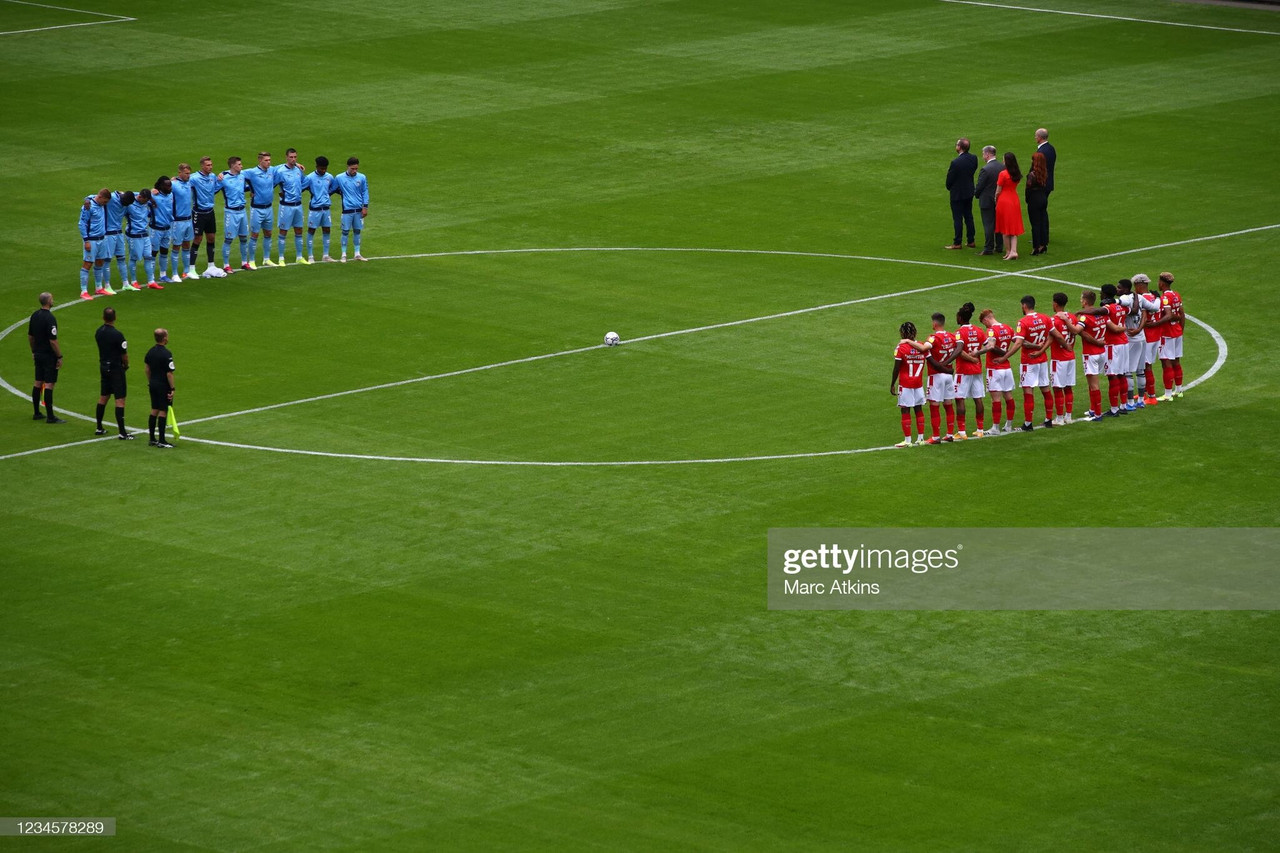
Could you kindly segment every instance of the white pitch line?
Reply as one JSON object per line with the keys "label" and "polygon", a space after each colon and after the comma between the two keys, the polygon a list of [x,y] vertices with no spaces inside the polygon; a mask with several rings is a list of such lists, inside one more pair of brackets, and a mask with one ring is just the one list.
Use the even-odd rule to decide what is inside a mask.
{"label": "white pitch line", "polygon": [[30,6],[71,12],[108,18],[108,20],[55,25],[12,31],[0,31],[0,36],[40,32],[67,28],[71,28],[136,21],[136,18],[73,8],[32,2],[25,0],[3,0],[6,2]]}
{"label": "white pitch line", "polygon": [[54,445],[23,451],[0,455],[0,460],[4,460],[38,454],[46,452],[112,440],[118,440],[114,435],[97,437]]}
{"label": "white pitch line", "polygon": [[1227,32],[1279,36],[1280,32],[1274,31],[1227,27],[1113,15],[1021,6],[988,2],[979,2],[979,0],[939,0],[946,3],[1050,14],[1140,23]]}

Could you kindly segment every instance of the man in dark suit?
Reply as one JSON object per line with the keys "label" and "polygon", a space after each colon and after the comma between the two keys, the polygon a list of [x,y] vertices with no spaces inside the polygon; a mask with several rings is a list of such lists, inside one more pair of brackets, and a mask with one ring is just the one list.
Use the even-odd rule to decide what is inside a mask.
{"label": "man in dark suit", "polygon": [[[1047,168],[1046,197],[1046,204],[1054,189],[1054,178],[1056,159],[1056,150],[1048,140],[1048,132],[1045,128],[1036,129],[1035,136],[1037,146],[1036,150],[1045,156]],[[1049,219],[1046,205],[1044,216],[1044,235],[1045,245],[1047,248],[1049,237]]]}
{"label": "man in dark suit", "polygon": [[995,146],[987,145],[981,150],[985,163],[978,175],[975,191],[982,220],[985,239],[984,248],[979,254],[984,255],[993,255],[998,251],[1003,253],[1003,239],[995,230],[995,197],[999,174],[1004,168],[1003,164],[996,156]]}
{"label": "man in dark suit", "polygon": [[946,187],[949,191],[954,227],[954,239],[952,244],[944,247],[948,249],[961,249],[962,225],[966,228],[969,248],[975,247],[975,227],[972,210],[972,204],[974,196],[974,175],[978,167],[977,158],[969,152],[970,142],[968,138],[961,138],[956,143],[957,155],[951,162],[946,179]]}

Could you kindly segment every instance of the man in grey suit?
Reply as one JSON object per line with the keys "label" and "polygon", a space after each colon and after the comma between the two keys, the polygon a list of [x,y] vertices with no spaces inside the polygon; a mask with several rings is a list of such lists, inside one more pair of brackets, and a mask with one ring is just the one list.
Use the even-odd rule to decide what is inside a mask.
{"label": "man in grey suit", "polygon": [[974,174],[978,167],[977,158],[969,152],[970,142],[968,138],[961,138],[956,143],[957,156],[952,160],[947,174],[945,186],[949,193],[954,226],[954,242],[944,248],[961,249],[962,228],[967,230],[968,246],[975,247],[975,228],[972,211],[972,204],[974,196]]}
{"label": "man in grey suit", "polygon": [[982,149],[982,155],[985,162],[978,175],[975,191],[978,201],[985,238],[984,249],[978,254],[989,255],[1004,251],[1002,238],[995,230],[996,215],[995,210],[996,205],[995,196],[999,174],[1005,168],[1000,160],[996,158],[996,150],[994,146],[988,145]]}

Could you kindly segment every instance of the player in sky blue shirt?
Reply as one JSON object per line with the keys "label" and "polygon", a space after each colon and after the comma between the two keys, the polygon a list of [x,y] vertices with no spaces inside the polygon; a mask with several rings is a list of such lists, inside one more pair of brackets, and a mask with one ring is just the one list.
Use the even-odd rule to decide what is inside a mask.
{"label": "player in sky blue shirt", "polygon": [[264,248],[264,266],[274,266],[270,259],[270,247],[272,235],[272,212],[274,188],[278,182],[278,175],[271,167],[271,155],[267,152],[259,152],[258,165],[243,172],[251,195],[251,209],[249,244],[249,268],[254,270],[255,266],[258,236],[260,232],[265,233]]}
{"label": "player in sky blue shirt", "polygon": [[320,156],[315,159],[316,170],[305,178],[304,187],[310,194],[308,221],[307,260],[313,262],[314,235],[318,227],[322,228],[323,262],[334,262],[329,253],[330,249],[331,217],[330,211],[331,201],[330,197],[334,176],[326,172],[329,165],[328,157]]}
{"label": "player in sky blue shirt", "polygon": [[111,195],[111,190],[104,188],[94,196],[86,197],[80,213],[79,231],[84,250],[82,268],[80,274],[80,297],[86,299],[94,298],[89,291],[89,280],[91,271],[95,284],[95,290],[105,289],[109,283],[108,279],[109,269],[107,262],[110,257],[109,248],[106,243],[106,216],[105,207]]}
{"label": "player in sky blue shirt", "polygon": [[195,268],[200,244],[205,242],[207,262],[211,267],[214,263],[214,242],[216,238],[216,217],[214,211],[215,197],[220,187],[221,176],[214,173],[212,159],[206,155],[199,162],[199,172],[191,176],[191,183],[194,196],[193,228],[194,240],[190,255],[190,266]]}
{"label": "player in sky blue shirt", "polygon": [[130,251],[130,269],[136,273],[136,264],[141,260],[147,273],[148,287],[155,289],[163,289],[155,280],[155,267],[150,242],[150,221],[152,204],[150,190],[144,189],[136,195],[131,192],[123,193],[122,201],[131,202],[126,204],[125,234],[128,239]]}
{"label": "player in sky blue shirt", "polygon": [[[113,192],[106,205],[106,241],[108,245],[108,253],[115,258],[117,270],[121,274],[122,284],[128,284],[131,280],[126,262],[126,239],[123,234],[122,222],[125,212],[125,206],[120,192]],[[110,291],[110,271],[108,267],[106,290]]]}
{"label": "player in sky blue shirt", "polygon": [[[171,240],[171,231],[174,218],[174,198],[172,194],[172,182],[170,178],[162,175],[156,182],[153,189],[150,221],[151,229],[151,245],[152,257],[156,264],[159,280],[164,283],[179,280],[177,270],[178,265],[176,253],[171,256],[170,252]],[[169,260],[173,257],[174,277],[169,277]]]}
{"label": "player in sky blue shirt", "polygon": [[295,258],[296,263],[305,264],[309,262],[304,256],[302,245],[302,234],[304,223],[302,204],[302,195],[305,178],[305,169],[297,164],[297,149],[289,148],[286,152],[286,163],[274,167],[280,192],[278,216],[278,259],[281,266],[285,265],[285,243],[288,229],[292,228],[294,232]]}
{"label": "player in sky blue shirt", "polygon": [[191,167],[185,162],[179,164],[177,174],[172,181],[173,208],[174,220],[171,231],[171,247],[174,254],[175,272],[177,272],[180,255],[181,278],[195,278],[194,274],[191,270],[191,248],[194,235],[193,214],[194,188],[191,181]]}
{"label": "player in sky blue shirt", "polygon": [[246,183],[242,170],[242,161],[240,157],[233,156],[228,158],[228,169],[220,175],[219,190],[224,196],[224,240],[222,254],[224,272],[230,272],[230,255],[232,240],[238,238],[240,245],[241,268],[248,270],[254,269],[250,262],[252,258],[248,248],[248,226],[245,214]]}
{"label": "player in sky blue shirt", "polygon": [[355,260],[360,261],[368,260],[361,255],[361,236],[364,218],[368,215],[369,195],[367,178],[358,171],[359,161],[357,157],[350,157],[347,162],[347,171],[334,177],[332,193],[342,195],[343,203],[341,225],[342,230],[340,262],[345,262],[348,233],[353,233],[353,246]]}

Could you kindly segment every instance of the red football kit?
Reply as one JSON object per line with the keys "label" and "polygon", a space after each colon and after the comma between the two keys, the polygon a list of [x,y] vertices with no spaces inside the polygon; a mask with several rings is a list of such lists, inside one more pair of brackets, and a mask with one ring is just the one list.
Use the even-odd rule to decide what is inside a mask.
{"label": "red football kit", "polygon": [[[1077,323],[1083,326],[1085,332],[1100,341],[1105,341],[1107,316],[1082,314],[1077,317]],[[1105,346],[1101,344],[1093,344],[1082,338],[1082,354],[1087,355],[1097,355],[1105,352]]]}
{"label": "red football kit", "polygon": [[895,353],[895,359],[903,362],[899,372],[899,382],[902,388],[922,388],[926,356],[906,343],[900,343]]}
{"label": "red football kit", "polygon": [[[957,339],[945,330],[939,330],[931,333],[928,341],[932,347],[927,356],[940,363],[945,363],[955,350],[957,345]],[[930,367],[930,372],[944,373],[951,376],[951,369],[941,371],[937,371]]]}
{"label": "red football kit", "polygon": [[1127,334],[1123,328],[1129,311],[1116,301],[1105,306],[1107,312],[1106,319],[1122,328],[1118,332],[1107,329],[1105,336],[1105,343],[1109,345],[1126,345],[1129,341]]}
{"label": "red football kit", "polygon": [[1018,322],[1017,337],[1024,339],[1023,347],[1020,351],[1022,364],[1038,364],[1048,362],[1047,350],[1036,354],[1029,353],[1027,347],[1037,348],[1043,345],[1048,338],[1049,319],[1042,314],[1034,312],[1023,316]]}
{"label": "red football kit", "polygon": [[[985,341],[987,337],[986,330],[970,324],[959,328],[955,334],[958,345],[963,348],[963,351],[971,355],[975,354]],[[969,362],[958,357],[953,364],[958,375],[981,375],[982,367],[980,361]]]}
{"label": "red football kit", "polygon": [[[988,330],[988,338],[994,340],[995,347],[1007,352],[1012,342],[1013,336],[1013,329],[1006,324],[995,323]],[[1009,362],[1005,359],[997,359],[994,353],[988,351],[986,365],[987,369],[996,370],[1011,369]]]}
{"label": "red football kit", "polygon": [[1052,339],[1050,350],[1053,360],[1058,361],[1075,361],[1075,352],[1074,348],[1075,338],[1074,334],[1066,322],[1055,314],[1052,320],[1053,328],[1057,330],[1066,342],[1065,346],[1059,343],[1056,338]]}
{"label": "red football kit", "polygon": [[1172,290],[1166,290],[1161,295],[1161,309],[1174,309],[1174,315],[1169,322],[1158,327],[1163,333],[1163,337],[1181,337],[1184,331],[1182,322],[1178,317],[1182,308],[1182,301],[1180,295]]}

